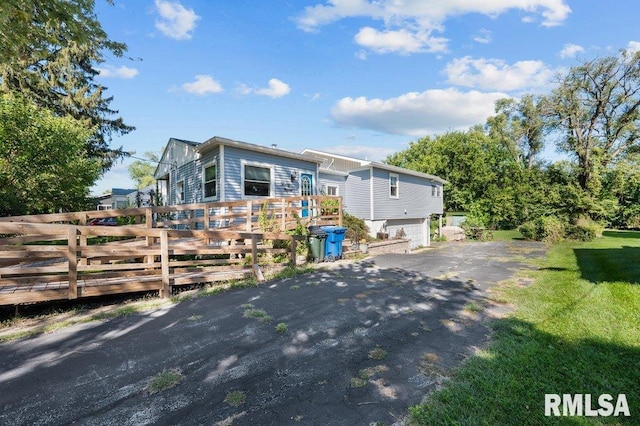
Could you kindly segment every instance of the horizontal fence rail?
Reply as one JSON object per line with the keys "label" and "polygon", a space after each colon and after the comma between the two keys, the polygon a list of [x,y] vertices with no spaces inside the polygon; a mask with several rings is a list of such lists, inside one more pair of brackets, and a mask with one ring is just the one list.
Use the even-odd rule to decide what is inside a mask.
{"label": "horizontal fence rail", "polygon": [[[0,305],[27,303],[144,291],[157,291],[161,297],[169,297],[173,287],[225,281],[253,276],[259,280],[263,279],[261,267],[288,264],[296,261],[296,246],[303,237],[286,232],[296,227],[314,224],[342,224],[342,199],[334,197],[295,197],[291,199],[266,199],[237,202],[200,204],[10,217],[0,218]],[[119,226],[87,226],[93,218],[113,217],[130,224]]]}

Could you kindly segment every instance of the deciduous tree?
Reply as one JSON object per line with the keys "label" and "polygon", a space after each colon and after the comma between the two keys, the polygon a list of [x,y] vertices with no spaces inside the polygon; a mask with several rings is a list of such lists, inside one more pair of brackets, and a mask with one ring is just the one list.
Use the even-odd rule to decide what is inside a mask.
{"label": "deciduous tree", "polygon": [[562,134],[557,147],[575,157],[579,169],[578,182],[582,189],[596,195],[600,187],[600,178],[606,167],[626,154],[640,148],[640,52],[633,54],[623,50],[618,57],[606,57],[588,61],[571,68],[565,76],[560,79],[558,86],[551,94],[550,114],[554,121],[554,126]]}
{"label": "deciduous tree", "polygon": [[101,174],[100,160],[88,156],[86,142],[93,130],[71,117],[59,117],[23,98],[5,94],[0,96],[0,216],[56,212],[61,210],[69,211],[86,209],[89,190]]}

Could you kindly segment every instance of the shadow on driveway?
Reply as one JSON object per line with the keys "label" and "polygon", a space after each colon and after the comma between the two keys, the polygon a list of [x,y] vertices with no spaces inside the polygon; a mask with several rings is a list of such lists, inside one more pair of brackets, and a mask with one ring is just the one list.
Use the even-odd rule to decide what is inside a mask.
{"label": "shadow on driveway", "polygon": [[[483,319],[490,314],[486,288],[513,276],[527,258],[544,256],[544,247],[536,244],[491,242],[455,244],[409,255],[384,255],[356,263],[339,262],[310,274],[191,300],[150,312],[69,327],[47,335],[0,344],[0,424],[102,424],[133,425],[156,424],[275,424],[347,424],[394,423],[405,418],[408,406],[417,403],[444,379],[449,368],[454,367],[485,343],[490,331]],[[184,377],[176,386],[157,393],[148,392],[148,383],[157,373],[178,368]],[[231,391],[246,397],[237,407],[224,401]],[[272,319],[269,323],[247,315],[258,309]],[[279,323],[287,325],[283,333],[275,329]]]}

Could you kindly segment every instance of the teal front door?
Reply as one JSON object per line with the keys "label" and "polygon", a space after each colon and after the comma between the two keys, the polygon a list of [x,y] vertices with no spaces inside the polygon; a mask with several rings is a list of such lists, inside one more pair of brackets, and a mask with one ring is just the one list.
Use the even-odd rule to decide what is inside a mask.
{"label": "teal front door", "polygon": [[[305,197],[313,195],[313,175],[304,173],[301,176],[301,196]],[[301,217],[309,217],[309,204],[308,200],[302,200],[302,208]]]}

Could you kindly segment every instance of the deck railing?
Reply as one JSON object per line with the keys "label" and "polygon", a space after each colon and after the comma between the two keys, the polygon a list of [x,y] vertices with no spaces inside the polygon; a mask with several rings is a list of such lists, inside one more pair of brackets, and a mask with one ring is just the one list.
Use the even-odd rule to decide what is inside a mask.
{"label": "deck railing", "polygon": [[[253,275],[258,279],[263,279],[261,267],[267,264],[288,264],[296,261],[297,240],[305,238],[285,232],[300,225],[319,224],[341,224],[341,199],[334,197],[296,197],[292,199],[263,199],[239,202],[211,203],[102,211],[96,211],[10,217],[0,218],[0,305],[67,299],[130,292],[157,290],[162,297],[169,297],[174,286],[221,281]],[[93,218],[117,217],[119,222],[132,222],[122,226],[87,226]]]}
{"label": "deck railing", "polygon": [[174,227],[182,229],[226,229],[247,232],[260,231],[261,219],[269,220],[272,229],[283,232],[295,228],[299,222],[304,226],[311,224],[335,224],[342,225],[342,197],[330,196],[307,196],[305,197],[261,198],[239,201],[202,203],[105,210],[18,216],[0,217],[0,222],[61,223],[88,225],[93,219],[110,218],[120,218],[130,224],[143,225],[148,228],[165,227]]}

